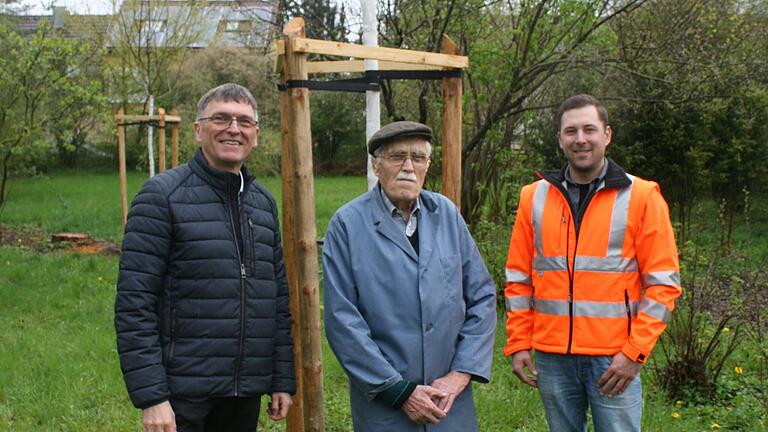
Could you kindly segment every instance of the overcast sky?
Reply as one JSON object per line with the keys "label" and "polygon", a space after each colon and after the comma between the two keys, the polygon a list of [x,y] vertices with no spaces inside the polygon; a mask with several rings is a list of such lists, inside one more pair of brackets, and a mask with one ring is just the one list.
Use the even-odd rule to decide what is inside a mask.
{"label": "overcast sky", "polygon": [[39,15],[50,14],[46,7],[52,3],[56,6],[65,6],[70,12],[80,14],[112,14],[113,6],[119,0],[28,0],[22,0],[21,3],[30,8],[25,14]]}

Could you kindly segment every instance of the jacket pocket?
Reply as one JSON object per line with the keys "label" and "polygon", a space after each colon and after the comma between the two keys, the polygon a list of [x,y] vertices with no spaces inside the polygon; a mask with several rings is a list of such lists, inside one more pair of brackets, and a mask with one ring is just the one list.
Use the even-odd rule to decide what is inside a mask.
{"label": "jacket pocket", "polygon": [[628,336],[631,332],[631,329],[632,313],[629,301],[628,291],[625,289],[624,293],[625,297],[625,305],[627,316],[627,330]]}
{"label": "jacket pocket", "polygon": [[248,231],[250,246],[249,246],[251,254],[251,272],[255,277],[256,271],[256,246],[254,240],[254,226],[251,217],[248,217],[248,223],[249,231]]}
{"label": "jacket pocket", "polygon": [[449,299],[453,302],[457,302],[463,294],[462,288],[461,267],[461,262],[459,254],[440,256],[441,270]]}
{"label": "jacket pocket", "polygon": [[176,309],[172,304],[171,308],[170,331],[170,344],[168,353],[167,364],[170,365],[173,358],[176,340]]}

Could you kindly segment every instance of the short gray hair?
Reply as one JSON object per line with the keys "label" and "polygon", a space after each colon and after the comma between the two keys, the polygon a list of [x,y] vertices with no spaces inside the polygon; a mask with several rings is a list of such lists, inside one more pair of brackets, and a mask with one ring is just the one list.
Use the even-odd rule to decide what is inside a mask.
{"label": "short gray hair", "polygon": [[225,101],[229,102],[234,101],[251,105],[254,111],[255,119],[258,122],[258,115],[257,104],[251,92],[246,88],[238,84],[230,83],[226,83],[210,90],[199,99],[197,106],[197,118],[201,118],[209,104],[214,101]]}

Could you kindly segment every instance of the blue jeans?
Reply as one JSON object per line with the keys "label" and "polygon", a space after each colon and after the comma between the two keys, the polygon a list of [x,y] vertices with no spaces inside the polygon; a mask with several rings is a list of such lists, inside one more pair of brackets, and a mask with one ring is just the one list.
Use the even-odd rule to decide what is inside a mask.
{"label": "blue jeans", "polygon": [[639,373],[622,393],[611,398],[600,395],[597,382],[612,362],[612,356],[598,356],[553,354],[537,351],[535,357],[536,367],[538,371],[538,387],[545,410],[549,430],[553,432],[587,432],[587,408],[591,406],[593,422],[596,432],[607,432],[640,431],[642,411],[642,388]]}

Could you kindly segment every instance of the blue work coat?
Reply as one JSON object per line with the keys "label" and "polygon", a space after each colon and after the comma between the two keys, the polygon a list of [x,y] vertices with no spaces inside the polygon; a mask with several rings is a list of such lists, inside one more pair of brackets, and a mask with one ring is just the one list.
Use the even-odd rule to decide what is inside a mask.
{"label": "blue work coat", "polygon": [[392,408],[375,396],[405,378],[417,384],[429,384],[451,371],[470,373],[474,381],[489,382],[496,320],[494,285],[458,209],[443,195],[425,191],[420,194],[421,206],[418,217],[419,255],[387,209],[377,187],[339,209],[330,221],[323,249],[324,277],[324,314],[326,335],[335,354],[349,377],[353,424],[356,431],[445,431],[470,432],[479,429],[470,384],[457,398],[449,414],[437,425],[418,425],[412,422],[402,410]]}

